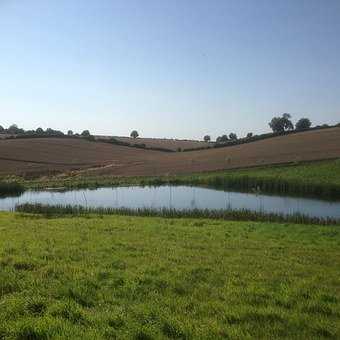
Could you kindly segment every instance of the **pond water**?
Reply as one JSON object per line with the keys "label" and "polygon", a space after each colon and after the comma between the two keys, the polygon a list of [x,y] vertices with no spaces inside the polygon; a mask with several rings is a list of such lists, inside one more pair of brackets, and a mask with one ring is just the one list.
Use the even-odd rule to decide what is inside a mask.
{"label": "pond water", "polygon": [[228,192],[207,188],[184,186],[137,187],[100,188],[95,190],[76,190],[63,192],[49,191],[27,191],[19,197],[14,197],[0,198],[0,210],[14,210],[16,204],[33,203],[71,205],[80,205],[88,207],[114,207],[141,208],[146,207],[150,208],[201,209],[245,209],[256,211],[289,214],[298,213],[312,217],[328,217],[340,219],[340,202],[331,202],[314,199],[297,198],[267,195],[258,195],[251,193]]}

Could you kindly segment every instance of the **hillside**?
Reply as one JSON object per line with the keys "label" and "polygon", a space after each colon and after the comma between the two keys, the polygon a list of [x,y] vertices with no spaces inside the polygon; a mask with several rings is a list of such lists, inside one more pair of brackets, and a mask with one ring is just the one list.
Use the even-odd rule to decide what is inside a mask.
{"label": "hillside", "polygon": [[30,176],[35,176],[68,171],[108,166],[112,168],[117,167],[134,167],[140,163],[148,162],[150,158],[154,159],[155,154],[163,154],[159,152],[102,143],[90,142],[82,139],[52,138],[35,138],[31,139],[17,139],[0,141],[0,175],[11,174]]}
{"label": "hillside", "polygon": [[78,139],[56,138],[5,140],[0,141],[0,175],[17,174],[17,175],[34,176],[80,170],[96,175],[107,174],[121,176],[140,176],[177,174],[237,168],[243,168],[264,165],[336,158],[340,158],[340,128],[310,131],[267,139],[246,144],[222,148],[195,151],[180,153],[168,153],[88,141]]}

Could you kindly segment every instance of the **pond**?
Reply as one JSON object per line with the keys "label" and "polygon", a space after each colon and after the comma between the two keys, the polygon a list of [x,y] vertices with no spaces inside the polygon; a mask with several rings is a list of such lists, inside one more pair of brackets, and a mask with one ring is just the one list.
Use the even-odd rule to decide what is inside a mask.
{"label": "pond", "polygon": [[49,191],[28,191],[17,197],[0,198],[0,210],[14,210],[16,204],[31,203],[38,203],[54,205],[58,204],[65,205],[80,205],[88,207],[100,207],[153,208],[198,209],[245,209],[264,212],[290,214],[299,213],[311,217],[328,217],[340,219],[340,202],[331,202],[314,199],[298,198],[267,195],[259,195],[252,193],[229,192],[206,188],[186,186],[175,186],[141,187],[134,186],[130,187],[100,188],[93,190],[75,190],[63,192]]}

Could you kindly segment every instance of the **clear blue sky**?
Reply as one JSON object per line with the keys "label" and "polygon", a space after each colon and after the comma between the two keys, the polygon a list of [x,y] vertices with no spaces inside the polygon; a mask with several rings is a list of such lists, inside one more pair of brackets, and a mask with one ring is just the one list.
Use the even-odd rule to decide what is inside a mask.
{"label": "clear blue sky", "polygon": [[142,136],[155,137],[200,138],[205,134],[218,135],[234,131],[241,136],[251,130],[256,133],[268,131],[268,122],[273,115],[289,112],[296,118],[303,116],[310,117],[314,124],[340,122],[340,0],[270,0],[266,1],[256,0],[144,0],[0,0],[0,126],[15,123],[28,129],[39,127],[78,131],[88,128],[91,132],[101,134],[128,135],[132,129],[137,129]]}

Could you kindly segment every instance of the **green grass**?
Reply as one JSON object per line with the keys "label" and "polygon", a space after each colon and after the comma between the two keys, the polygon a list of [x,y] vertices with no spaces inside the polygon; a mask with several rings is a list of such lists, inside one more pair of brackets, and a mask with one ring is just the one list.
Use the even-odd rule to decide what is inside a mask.
{"label": "green grass", "polygon": [[284,338],[289,339],[340,338],[340,232],[339,227],[246,222],[237,222],[197,219],[175,219],[110,216],[93,216],[49,219],[36,215],[24,215],[0,212],[0,339],[47,339],[51,338],[88,339],[248,339],[263,339]]}
{"label": "green grass", "polygon": [[176,176],[156,177],[132,177],[94,176],[74,175],[76,176],[57,176],[26,181],[21,178],[10,177],[6,179],[15,180],[23,184],[27,189],[43,189],[49,187],[63,187],[67,189],[86,188],[94,188],[104,186],[137,185],[159,185],[163,184],[208,186],[223,189],[227,189],[250,192],[259,189],[260,192],[276,194],[282,194],[296,196],[316,197],[326,199],[340,199],[340,160],[330,160],[317,162],[298,164],[262,167],[246,169],[196,174]]}

